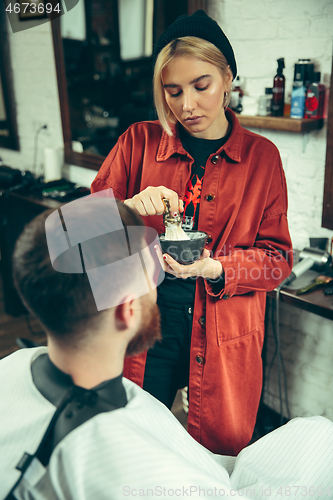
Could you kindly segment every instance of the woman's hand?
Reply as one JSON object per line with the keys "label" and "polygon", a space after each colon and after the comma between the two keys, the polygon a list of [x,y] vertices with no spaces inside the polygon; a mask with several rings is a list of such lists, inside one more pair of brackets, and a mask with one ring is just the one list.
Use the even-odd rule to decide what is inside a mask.
{"label": "woman's hand", "polygon": [[172,214],[177,214],[179,212],[183,212],[183,201],[179,199],[177,193],[163,186],[156,187],[150,186],[144,190],[131,198],[124,201],[126,205],[137,210],[141,216],[156,215],[162,215],[165,210],[165,206],[161,198],[167,198],[170,203],[170,210]]}
{"label": "woman's hand", "polygon": [[217,279],[223,274],[223,268],[221,263],[217,260],[211,259],[209,250],[205,249],[199,259],[192,264],[188,265],[184,265],[180,264],[169,255],[167,254],[162,254],[160,247],[156,246],[155,249],[159,258],[161,265],[165,272],[167,272],[179,278],[200,277],[207,279]]}

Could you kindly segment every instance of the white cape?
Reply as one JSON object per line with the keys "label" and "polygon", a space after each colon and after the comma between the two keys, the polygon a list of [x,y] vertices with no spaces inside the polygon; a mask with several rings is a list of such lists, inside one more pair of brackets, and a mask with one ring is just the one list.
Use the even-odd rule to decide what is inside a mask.
{"label": "white cape", "polygon": [[[283,499],[313,499],[327,500],[333,497],[333,423],[322,417],[295,419],[246,448],[236,458],[215,455],[204,448],[191,437],[166,407],[129,380],[123,379],[128,399],[126,407],[111,412],[99,414],[74,430],[59,443],[53,452],[49,465],[46,469],[37,462],[21,483],[19,498],[25,499],[98,500],[110,499],[170,497],[189,498],[214,498]],[[54,406],[41,395],[33,383],[31,375],[31,364],[34,358],[47,350],[44,348],[21,350],[0,361],[0,500],[5,497],[21,474],[15,468],[24,452],[34,453],[55,410]]]}

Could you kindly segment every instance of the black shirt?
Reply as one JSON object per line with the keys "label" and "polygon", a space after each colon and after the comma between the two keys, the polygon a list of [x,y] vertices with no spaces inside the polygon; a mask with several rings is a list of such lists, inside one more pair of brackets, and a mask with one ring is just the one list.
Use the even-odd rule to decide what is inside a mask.
{"label": "black shirt", "polygon": [[198,138],[191,135],[181,126],[179,128],[179,133],[180,139],[185,150],[191,155],[194,160],[191,170],[191,176],[186,188],[184,199],[184,209],[182,227],[185,230],[197,230],[198,226],[199,211],[200,205],[202,186],[204,178],[206,163],[210,155],[214,153],[226,143],[229,137],[230,133],[219,139],[215,140]]}
{"label": "black shirt", "polygon": [[[215,140],[198,138],[191,135],[179,124],[179,136],[185,150],[191,155],[194,160],[191,170],[191,175],[187,185],[184,200],[184,208],[182,226],[183,230],[197,230],[198,226],[201,193],[204,177],[206,163],[210,155],[214,153],[226,143],[230,135],[231,129],[226,136]],[[177,278],[167,273],[164,282],[159,286],[161,296],[165,297],[170,297],[168,300],[184,303],[194,303],[196,277],[192,277],[185,279]],[[223,278],[215,283],[217,287],[221,286],[221,280],[223,287],[224,282]]]}

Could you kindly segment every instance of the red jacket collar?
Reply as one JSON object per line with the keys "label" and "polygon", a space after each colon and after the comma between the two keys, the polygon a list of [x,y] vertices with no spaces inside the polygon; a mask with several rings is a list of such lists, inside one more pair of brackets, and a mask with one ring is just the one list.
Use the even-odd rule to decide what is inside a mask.
{"label": "red jacket collar", "polygon": [[[219,153],[224,150],[231,160],[237,162],[241,162],[241,152],[243,143],[244,131],[239,122],[234,112],[228,108],[227,108],[225,113],[228,121],[232,124],[232,129],[231,134],[227,142],[218,152]],[[161,162],[166,160],[174,154],[177,153],[183,155],[187,155],[187,153],[183,147],[179,137],[178,124],[174,124],[170,123],[171,129],[174,135],[170,136],[163,130],[157,153],[156,160]]]}

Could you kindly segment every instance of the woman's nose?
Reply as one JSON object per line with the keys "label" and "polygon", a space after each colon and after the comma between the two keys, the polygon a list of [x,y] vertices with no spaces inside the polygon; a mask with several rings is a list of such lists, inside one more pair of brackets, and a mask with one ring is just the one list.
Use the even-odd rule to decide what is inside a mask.
{"label": "woman's nose", "polygon": [[183,95],[183,110],[186,111],[193,111],[195,108],[195,102],[194,97],[191,93],[190,91],[186,92],[184,90]]}

